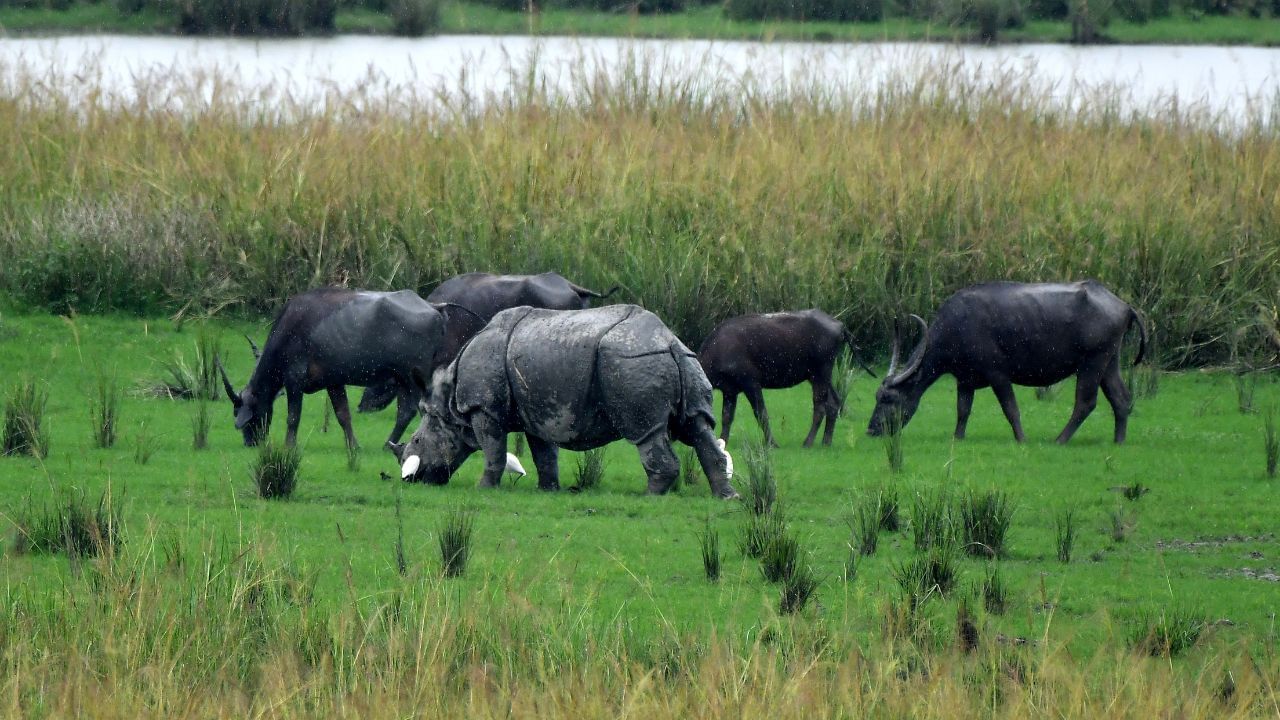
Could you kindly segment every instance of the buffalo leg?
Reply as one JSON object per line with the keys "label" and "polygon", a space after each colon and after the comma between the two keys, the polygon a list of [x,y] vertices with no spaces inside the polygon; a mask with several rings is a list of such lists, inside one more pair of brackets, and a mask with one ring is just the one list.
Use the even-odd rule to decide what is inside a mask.
{"label": "buffalo leg", "polygon": [[[816,381],[811,381],[813,409],[811,428],[802,446],[806,448],[811,447],[821,424],[826,416],[827,390]],[[830,444],[828,439],[824,444]]]}
{"label": "buffalo leg", "polygon": [[744,390],[745,393],[763,433],[765,442],[770,447],[778,447],[770,428],[768,415],[761,388],[757,386],[753,386]]}
{"label": "buffalo leg", "polygon": [[484,488],[499,487],[506,466],[507,444],[507,434],[493,419],[480,413],[473,413],[470,420],[485,461],[485,467],[478,486]]}
{"label": "buffalo leg", "polygon": [[296,445],[297,432],[301,418],[303,393],[298,389],[292,389],[286,388],[287,406],[287,421],[286,446],[292,447]]}
{"label": "buffalo leg", "polygon": [[1076,395],[1075,402],[1070,419],[1055,441],[1060,444],[1066,444],[1097,405],[1097,397],[1100,381],[1099,374],[1086,368],[1081,370],[1076,379]]}
{"label": "buffalo leg", "polygon": [[[966,433],[967,423],[971,413],[975,390],[972,386],[958,385],[957,390],[957,421],[954,434],[955,439],[964,439]],[[1014,414],[1018,413],[1015,406]]]}
{"label": "buffalo leg", "polygon": [[679,462],[671,447],[670,441],[665,428],[660,428],[636,444],[640,455],[642,465],[648,476],[648,493],[653,494],[666,494],[679,476]]}
{"label": "buffalo leg", "polygon": [[1012,385],[1006,381],[992,383],[992,388],[1011,427],[1016,441],[1020,443],[1025,439],[1020,420],[1020,415]]}
{"label": "buffalo leg", "polygon": [[388,439],[393,442],[398,442],[416,412],[416,394],[401,388],[397,394],[396,422]]}
{"label": "buffalo leg", "polygon": [[538,489],[546,491],[556,491],[560,489],[558,477],[558,449],[555,445],[530,434],[526,433],[525,437],[538,474]]}
{"label": "buffalo leg", "polygon": [[736,409],[736,405],[738,396],[738,392],[734,390],[722,390],[722,418],[720,438],[727,444]]}
{"label": "buffalo leg", "polygon": [[834,387],[828,384],[825,404],[826,424],[822,444],[829,447],[832,443],[835,424],[841,412],[842,408],[843,400],[837,395]]}
{"label": "buffalo leg", "polygon": [[1119,368],[1118,354],[1112,358],[1102,379],[1101,387],[1112,408],[1115,421],[1115,427],[1114,442],[1118,444],[1126,441],[1127,421],[1132,409],[1132,398],[1129,390],[1124,384]]}
{"label": "buffalo leg", "polygon": [[339,385],[327,388],[330,400],[333,406],[335,416],[340,426],[344,432],[348,449],[354,449],[358,447],[351,423],[351,415],[348,402],[348,398],[344,386]]}

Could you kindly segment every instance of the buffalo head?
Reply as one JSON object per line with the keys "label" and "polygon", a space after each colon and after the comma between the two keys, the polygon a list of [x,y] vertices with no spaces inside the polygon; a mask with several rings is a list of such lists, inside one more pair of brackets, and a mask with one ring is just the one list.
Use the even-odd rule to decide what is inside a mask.
{"label": "buffalo head", "polygon": [[271,418],[274,398],[259,398],[250,387],[246,387],[241,393],[236,393],[219,358],[215,357],[215,364],[220,373],[225,392],[232,403],[236,429],[243,432],[245,446],[250,447],[256,446],[269,429]]}
{"label": "buffalo head", "polygon": [[896,323],[894,333],[890,365],[885,378],[876,393],[876,403],[866,433],[872,437],[895,432],[906,426],[917,409],[923,390],[916,387],[912,380],[919,369],[928,347],[928,324],[917,315],[911,315],[922,327],[921,339],[911,356],[906,368],[898,371],[900,355],[900,336]]}

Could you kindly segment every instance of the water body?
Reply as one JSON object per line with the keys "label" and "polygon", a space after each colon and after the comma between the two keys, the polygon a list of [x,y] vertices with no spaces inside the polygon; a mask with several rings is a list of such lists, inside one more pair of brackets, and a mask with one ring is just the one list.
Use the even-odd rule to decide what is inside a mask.
{"label": "water body", "polygon": [[[263,40],[89,35],[0,40],[0,78],[22,72],[58,79],[57,83],[94,85],[128,99],[140,87],[181,77],[230,78],[241,92],[260,92],[264,104],[286,92],[294,101],[319,102],[335,93],[360,93],[367,97],[400,94],[415,98],[468,97],[483,103],[529,81],[528,67],[537,66],[537,84],[562,92],[581,91],[583,74],[629,62],[658,82],[688,81],[722,93],[736,87],[771,88],[782,91],[825,86],[843,92],[874,92],[886,79],[943,68],[996,86],[1028,81],[1045,88],[1058,101],[1069,103],[1100,88],[1126,110],[1149,111],[1170,105],[1194,106],[1228,121],[1259,116],[1280,104],[1280,48],[1203,46],[1075,46],[1044,44],[988,47],[914,43],[831,44],[499,36],[443,36],[415,39],[368,36]],[[211,96],[218,84],[208,79],[202,92]]]}

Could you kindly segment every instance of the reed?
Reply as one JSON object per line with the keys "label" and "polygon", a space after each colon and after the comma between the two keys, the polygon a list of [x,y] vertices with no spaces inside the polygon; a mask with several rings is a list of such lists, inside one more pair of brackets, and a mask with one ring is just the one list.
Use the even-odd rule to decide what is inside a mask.
{"label": "reed", "polygon": [[870,66],[863,75],[887,74],[885,84],[871,88],[800,74],[782,87],[754,78],[668,72],[677,60],[638,51],[610,64],[585,55],[562,80],[534,57],[511,59],[512,86],[480,97],[453,81],[330,92],[318,102],[278,87],[253,92],[226,76],[141,76],[131,86],[136,102],[99,85],[91,66],[78,76],[8,68],[0,87],[0,144],[14,148],[0,162],[0,289],[20,304],[57,310],[200,311],[229,307],[259,316],[277,310],[281,298],[327,281],[373,288],[428,288],[445,277],[480,267],[528,273],[553,268],[583,284],[604,287],[624,281],[632,300],[657,312],[692,347],[722,318],[760,308],[823,306],[869,321],[854,329],[861,345],[881,352],[888,346],[889,318],[907,308],[926,317],[957,287],[995,277],[1028,280],[1101,279],[1161,328],[1161,365],[1171,369],[1227,360],[1231,332],[1280,286],[1280,268],[1270,260],[1280,220],[1269,190],[1280,185],[1280,140],[1264,123],[1276,109],[1255,106],[1239,129],[1195,106],[1166,104],[1147,117],[1130,116],[1106,92],[1077,91],[1066,110],[1033,75],[982,80],[961,62],[935,62],[919,73]]}

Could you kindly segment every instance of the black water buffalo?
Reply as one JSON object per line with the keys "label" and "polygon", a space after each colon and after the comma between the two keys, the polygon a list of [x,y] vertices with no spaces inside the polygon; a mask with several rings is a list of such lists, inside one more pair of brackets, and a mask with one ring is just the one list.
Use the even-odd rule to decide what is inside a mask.
{"label": "black water buffalo", "polygon": [[962,289],[943,302],[931,326],[915,315],[924,332],[906,367],[897,372],[900,344],[896,329],[890,370],[877,393],[877,401],[867,431],[872,436],[884,433],[899,412],[902,426],[911,419],[925,390],[946,373],[956,377],[958,392],[956,438],[963,438],[976,388],[992,387],[1019,443],[1025,440],[1012,385],[1047,386],[1076,374],[1076,401],[1071,417],[1056,442],[1067,443],[1096,405],[1099,385],[1111,404],[1115,419],[1114,442],[1123,443],[1132,402],[1119,371],[1120,349],[1129,325],[1137,324],[1141,338],[1135,364],[1143,359],[1147,332],[1137,311],[1098,282],[1088,280],[1069,284],[986,283]]}
{"label": "black water buffalo", "polygon": [[845,399],[838,396],[832,385],[832,370],[839,354],[846,345],[857,356],[852,337],[842,323],[821,310],[809,310],[746,315],[726,320],[715,327],[700,348],[698,358],[713,388],[721,390],[723,397],[721,439],[728,440],[739,393],[746,394],[769,446],[777,445],[771,432],[762,390],[791,387],[807,380],[811,384],[813,395],[813,419],[803,446],[810,448],[825,417],[826,424],[822,444],[830,446],[836,420]]}
{"label": "black water buffalo", "polygon": [[[489,273],[474,272],[453,277],[443,282],[426,298],[429,302],[454,304],[460,311],[448,313],[444,350],[440,360],[443,364],[451,361],[466,342],[483,328],[494,315],[505,309],[521,306],[561,310],[586,309],[593,298],[607,298],[618,290],[616,286],[604,294],[576,285],[553,271],[535,275],[497,275]],[[360,413],[384,409],[396,395],[396,387],[392,382],[366,388],[358,407]]]}
{"label": "black water buffalo", "polygon": [[239,394],[235,392],[219,360],[218,366],[227,395],[233,403],[236,428],[243,432],[245,444],[252,447],[269,428],[274,400],[283,389],[288,405],[286,444],[294,445],[301,415],[302,395],[326,389],[349,447],[356,447],[345,390],[346,384],[363,386],[392,382],[399,398],[396,423],[389,439],[397,441],[415,413],[418,396],[409,379],[412,371],[428,374],[437,366],[444,343],[445,317],[440,310],[411,291],[377,292],[327,288],[302,293],[290,299],[273,323],[249,383]]}
{"label": "black water buffalo", "polygon": [[651,493],[664,494],[679,476],[679,462],[671,447],[672,437],[694,447],[714,495],[725,498],[738,496],[729,481],[730,458],[713,435],[712,389],[693,355],[654,314],[632,305],[614,305],[591,310],[559,311],[522,307],[502,311],[462,349],[453,362],[437,371],[428,392],[425,378],[414,376],[427,398],[421,423],[407,445],[387,444],[402,462],[402,478],[445,484],[466,458],[479,449],[486,459],[481,487],[496,487],[507,464],[506,439],[509,432],[525,432],[537,471],[540,489],[558,490],[558,447],[585,451],[624,438],[638,448]]}

